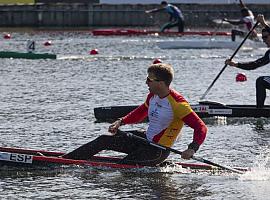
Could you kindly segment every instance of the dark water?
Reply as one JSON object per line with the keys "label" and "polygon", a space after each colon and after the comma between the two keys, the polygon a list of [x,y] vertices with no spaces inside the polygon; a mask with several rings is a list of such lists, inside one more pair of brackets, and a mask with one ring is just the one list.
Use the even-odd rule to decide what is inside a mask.
{"label": "dark water", "polygon": [[[94,37],[87,32],[13,32],[11,40],[0,39],[1,50],[20,51],[25,51],[26,39],[36,40],[37,52],[47,52],[59,54],[58,60],[43,60],[1,59],[0,70],[0,120],[1,146],[60,151],[68,152],[102,134],[107,133],[108,123],[95,123],[93,108],[101,106],[141,104],[143,102],[148,91],[145,81],[147,67],[156,58],[160,58],[165,62],[172,64],[175,70],[175,78],[173,87],[180,91],[191,103],[196,103],[224,65],[224,60],[232,55],[233,51],[228,49],[210,50],[161,50],[154,43],[159,40],[169,39],[164,37]],[[190,173],[181,169],[170,169],[166,172],[158,172],[151,169],[132,171],[73,167],[54,170],[38,170],[25,172],[18,170],[0,169],[0,193],[1,199],[189,199],[268,199],[270,178],[269,172],[270,120],[249,118],[241,119],[221,119],[205,119],[209,129],[207,138],[197,155],[221,164],[232,166],[251,167],[252,171],[244,175],[228,174]],[[269,74],[269,65],[254,71],[244,71],[230,67],[225,70],[207,96],[209,100],[232,104],[255,104],[255,81],[258,76]],[[252,60],[264,54],[265,50],[242,50],[236,55],[236,60]],[[192,132],[188,127],[184,127],[182,136],[173,148],[184,150],[192,139]],[[235,81],[235,77],[238,72],[245,72],[249,81],[241,83]],[[148,124],[138,124],[131,126],[127,126],[123,129],[145,128]],[[99,49],[99,55],[95,56],[88,55],[88,51],[95,48]],[[179,155],[171,154],[170,159],[181,161]],[[46,47],[42,44],[48,40],[52,40],[52,46]],[[116,155],[112,152],[103,152],[107,155]],[[266,104],[270,104],[269,94]]]}

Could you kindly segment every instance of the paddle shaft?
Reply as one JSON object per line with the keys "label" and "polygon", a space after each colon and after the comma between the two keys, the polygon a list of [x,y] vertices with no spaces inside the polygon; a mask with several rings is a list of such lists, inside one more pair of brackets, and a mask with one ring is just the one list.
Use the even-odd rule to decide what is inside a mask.
{"label": "paddle shaft", "polygon": [[[133,134],[133,133],[122,131],[118,130],[118,132],[126,134],[128,137],[132,137],[142,141],[146,143],[161,149],[170,151],[174,153],[182,155],[181,154],[183,153],[180,151],[176,150],[172,148],[157,144],[147,140],[147,139],[141,137]],[[203,163],[218,167],[222,169],[224,169],[237,173],[243,174],[243,172],[239,170],[234,169],[230,167],[221,165],[216,163],[214,163],[208,160],[205,160],[205,159],[193,156],[192,155],[192,159]]]}
{"label": "paddle shaft", "polygon": [[[256,27],[257,26],[259,22],[256,22],[256,23],[253,27],[245,37],[236,50],[235,50],[233,54],[230,58],[231,61],[239,50],[250,35]],[[221,71],[219,73],[207,89],[206,91],[200,99],[201,99],[201,100],[205,98],[205,97],[213,86],[217,80],[223,72],[227,66],[227,64],[225,64]]]}

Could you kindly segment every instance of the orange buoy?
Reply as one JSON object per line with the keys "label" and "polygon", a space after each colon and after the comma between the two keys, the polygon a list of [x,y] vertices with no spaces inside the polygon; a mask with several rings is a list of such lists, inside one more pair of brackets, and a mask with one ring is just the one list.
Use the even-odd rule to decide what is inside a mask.
{"label": "orange buoy", "polygon": [[247,81],[247,76],[243,73],[238,73],[236,76],[236,82],[242,82]]}
{"label": "orange buoy", "polygon": [[162,63],[162,60],[160,59],[156,59],[153,61],[153,65],[154,64]]}
{"label": "orange buoy", "polygon": [[11,39],[11,35],[9,34],[4,34],[4,39]]}
{"label": "orange buoy", "polygon": [[49,39],[49,41],[44,42],[44,46],[48,46],[52,45],[52,43]]}
{"label": "orange buoy", "polygon": [[90,55],[94,55],[98,54],[98,49],[92,49],[89,53]]}

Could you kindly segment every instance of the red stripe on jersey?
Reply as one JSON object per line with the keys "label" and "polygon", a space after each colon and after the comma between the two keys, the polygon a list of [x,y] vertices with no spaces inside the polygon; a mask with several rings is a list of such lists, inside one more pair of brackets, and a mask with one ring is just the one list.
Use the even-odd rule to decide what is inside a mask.
{"label": "red stripe on jersey", "polygon": [[124,117],[123,116],[122,122],[125,124],[130,124],[142,122],[147,116],[148,114],[148,107],[146,107],[146,104],[142,104],[142,105],[138,107],[132,111]]}
{"label": "red stripe on jersey", "polygon": [[207,127],[203,121],[199,118],[197,114],[193,111],[193,112],[184,117],[183,120],[187,125],[194,129],[193,140],[195,142],[199,145],[201,145],[205,139],[207,132]]}
{"label": "red stripe on jersey", "polygon": [[166,130],[166,129],[162,131],[158,134],[153,137],[153,142],[158,143],[159,143],[160,138],[163,136]]}

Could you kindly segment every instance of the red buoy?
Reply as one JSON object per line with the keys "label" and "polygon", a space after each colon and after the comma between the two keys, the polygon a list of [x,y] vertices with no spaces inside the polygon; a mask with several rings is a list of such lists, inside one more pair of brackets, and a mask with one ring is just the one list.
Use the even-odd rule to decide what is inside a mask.
{"label": "red buoy", "polygon": [[11,39],[11,35],[9,34],[4,34],[4,39]]}
{"label": "red buoy", "polygon": [[44,42],[44,46],[48,46],[52,45],[52,43],[49,39],[49,41]]}
{"label": "red buoy", "polygon": [[99,53],[98,50],[99,49],[93,49],[88,53],[91,55],[95,55]]}
{"label": "red buoy", "polygon": [[160,59],[156,59],[153,61],[153,65],[154,64],[162,63],[162,60]]}
{"label": "red buoy", "polygon": [[236,82],[242,82],[247,81],[247,78],[245,74],[243,73],[238,73],[236,76]]}

